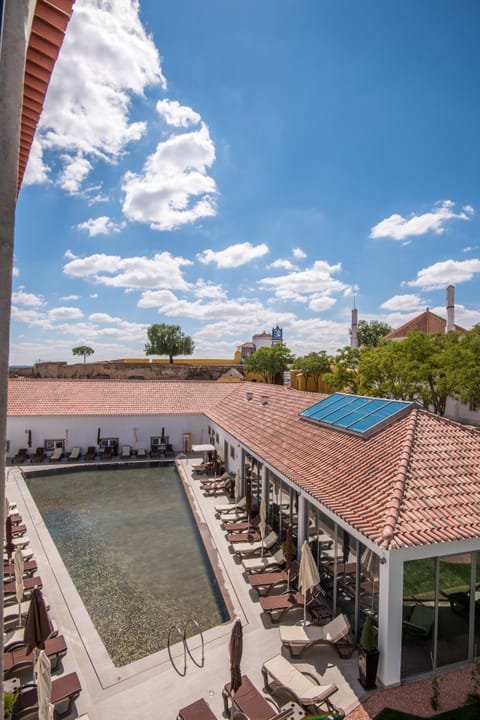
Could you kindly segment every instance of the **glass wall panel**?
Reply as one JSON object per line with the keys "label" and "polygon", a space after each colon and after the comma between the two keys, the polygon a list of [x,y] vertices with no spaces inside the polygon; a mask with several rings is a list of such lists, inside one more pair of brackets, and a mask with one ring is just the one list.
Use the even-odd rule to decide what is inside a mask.
{"label": "glass wall panel", "polygon": [[437,634],[437,667],[468,659],[468,634],[469,628],[471,567],[472,557],[470,553],[457,554],[459,555],[442,557],[439,561],[438,629]]}
{"label": "glass wall panel", "polygon": [[435,614],[435,562],[433,558],[404,562],[403,598],[402,666],[401,671],[402,677],[418,673],[432,670],[433,646],[433,634]]}
{"label": "glass wall panel", "polygon": [[474,657],[480,657],[480,552],[476,553],[474,553],[475,557],[476,572],[475,583],[475,592],[474,615],[474,629],[473,652]]}

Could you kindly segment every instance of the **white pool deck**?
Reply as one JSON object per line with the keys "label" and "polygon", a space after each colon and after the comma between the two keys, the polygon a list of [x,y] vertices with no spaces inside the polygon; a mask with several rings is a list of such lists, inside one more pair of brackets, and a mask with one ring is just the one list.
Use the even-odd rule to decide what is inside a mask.
{"label": "white pool deck", "polygon": [[[50,613],[67,642],[68,652],[63,661],[63,672],[77,671],[83,689],[69,718],[76,718],[87,712],[90,720],[111,720],[117,718],[128,720],[175,720],[179,709],[203,696],[219,719],[223,717],[222,687],[229,679],[229,662],[228,647],[232,621],[205,632],[205,662],[203,668],[198,668],[187,655],[186,675],[182,678],[172,666],[166,649],[121,668],[114,667],[85,609],[54,544],[17,468],[9,467],[7,471],[6,494],[10,501],[16,501],[28,530],[28,535],[51,608]],[[198,478],[192,478],[192,465],[198,462],[198,458],[177,461],[181,475],[189,491],[202,533],[211,539],[210,554],[217,563],[225,593],[230,599],[232,615],[241,618],[243,626],[243,642],[242,673],[248,675],[260,691],[263,687],[261,668],[263,662],[281,652],[279,631],[261,611],[256,592],[251,590],[244,576],[242,565],[235,560],[214,510],[215,504],[228,501],[221,492],[217,497],[204,495]],[[357,653],[350,659],[341,659],[332,648],[321,647],[304,654],[301,660],[293,660],[299,667],[319,675],[322,683],[335,683],[339,689],[330,699],[346,712],[353,709],[366,694],[357,679]],[[183,645],[179,643],[173,647],[173,657],[183,671]],[[198,635],[190,644],[193,657],[198,661],[202,655]],[[284,622],[293,623],[302,616],[290,611],[284,618]],[[31,465],[25,467],[26,472],[35,468]],[[152,616],[152,628],[157,619]]]}

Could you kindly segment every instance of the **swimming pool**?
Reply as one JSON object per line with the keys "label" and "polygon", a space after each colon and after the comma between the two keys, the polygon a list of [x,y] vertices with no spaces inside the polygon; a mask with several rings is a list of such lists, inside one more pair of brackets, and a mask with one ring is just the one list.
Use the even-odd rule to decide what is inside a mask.
{"label": "swimming pool", "polygon": [[162,465],[154,467],[131,466],[112,469],[96,468],[79,472],[25,473],[26,483],[83,602],[115,666],[120,667],[166,647],[169,628],[175,624],[183,625],[193,616],[203,631],[228,620],[228,613],[182,484],[175,467]]}

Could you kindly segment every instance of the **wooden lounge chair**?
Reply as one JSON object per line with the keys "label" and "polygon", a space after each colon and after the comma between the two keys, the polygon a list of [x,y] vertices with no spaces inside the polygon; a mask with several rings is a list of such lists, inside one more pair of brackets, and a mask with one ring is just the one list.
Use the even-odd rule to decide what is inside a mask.
{"label": "wooden lounge chair", "polygon": [[231,533],[227,534],[226,538],[227,542],[234,544],[241,542],[257,542],[261,540],[261,535],[259,531],[254,529],[253,526],[250,528],[250,532],[243,532]]}
{"label": "wooden lounge chair", "polygon": [[258,515],[253,518],[249,520],[237,520],[234,518],[229,517],[229,519],[222,522],[223,528],[226,532],[233,533],[238,533],[247,531],[252,529],[258,527],[260,519]]}
{"label": "wooden lounge chair", "polygon": [[131,448],[129,445],[125,445],[123,446],[122,447],[121,454],[121,458],[124,459],[130,459],[131,455]]}
{"label": "wooden lounge chair", "polygon": [[213,471],[215,465],[211,462],[203,462],[197,465],[193,466],[192,465],[192,470],[196,473],[198,474],[205,473]]}
{"label": "wooden lounge chair", "polygon": [[224,715],[231,718],[231,710],[228,703],[233,704],[235,718],[235,710],[237,709],[249,720],[278,720],[289,717],[289,710],[280,711],[279,707],[273,706],[273,701],[265,697],[256,687],[246,675],[242,675],[242,683],[232,697],[231,684],[227,683],[223,688],[222,693],[224,704]]}
{"label": "wooden lounge chair", "polygon": [[311,674],[300,670],[280,654],[263,663],[262,672],[266,689],[272,691],[280,689],[288,694],[292,700],[302,706],[306,712],[319,713],[324,705],[332,712],[339,713],[334,716],[339,719],[344,717],[344,713],[334,706],[329,698],[333,693],[337,691],[337,687],[334,683],[326,684],[319,683],[317,678]]}
{"label": "wooden lounge chair", "polygon": [[77,461],[80,459],[81,455],[81,448],[79,447],[73,447],[68,457],[68,461]]}
{"label": "wooden lounge chair", "polygon": [[113,457],[115,453],[114,452],[114,448],[110,446],[108,446],[104,448],[103,447],[103,451],[101,455],[101,459],[104,460],[111,460]]}
{"label": "wooden lounge chair", "polygon": [[[21,548],[23,560],[25,562],[33,558],[33,551],[32,549],[27,547],[22,547],[24,548]],[[4,566],[4,570],[5,572],[5,567],[9,565],[8,559],[5,554],[5,551],[4,553],[4,557],[3,562]],[[13,559],[11,562],[13,567]],[[21,538],[22,541],[25,538]]]}
{"label": "wooden lounge chair", "polygon": [[62,447],[55,447],[53,453],[49,458],[49,462],[59,462],[63,457],[64,452]]}
{"label": "wooden lounge chair", "polygon": [[27,532],[27,528],[25,524],[18,524],[16,525],[12,525],[12,537],[22,537]]}
{"label": "wooden lounge chair", "polygon": [[[28,599],[32,590],[35,588],[43,588],[43,582],[40,576],[33,576],[35,577],[25,578],[23,583],[24,585],[24,599]],[[16,583],[14,580],[4,584],[4,600],[5,604],[9,604],[9,602],[16,601]]]}
{"label": "wooden lounge chair", "polygon": [[[268,597],[262,596],[259,599],[262,611],[269,615],[272,623],[277,625],[283,616],[288,612],[292,610],[303,610],[304,606],[304,595],[299,592],[292,592],[288,594],[269,596]],[[313,598],[311,594],[307,598],[306,606],[308,613],[310,607],[313,602]]]}
{"label": "wooden lounge chair", "polygon": [[97,454],[97,450],[95,446],[89,446],[85,455],[84,459],[88,461],[92,461],[96,459]]}
{"label": "wooden lounge chair", "polygon": [[[292,657],[300,657],[306,650],[319,645],[327,645],[335,648],[341,658],[350,658],[356,646],[350,636],[350,624],[348,619],[345,614],[340,614],[329,622],[322,626],[314,625],[280,625],[280,635],[282,646],[288,648],[289,652]],[[295,654],[294,649],[298,651]]]}
{"label": "wooden lounge chair", "polygon": [[35,453],[30,456],[30,459],[31,463],[40,463],[44,460],[45,456],[45,452],[43,447],[37,447]]}
{"label": "wooden lounge chair", "polygon": [[217,719],[210,707],[204,699],[200,697],[200,699],[178,711],[177,720],[217,720]]}
{"label": "wooden lounge chair", "polygon": [[278,535],[272,530],[263,541],[236,543],[233,547],[234,553],[241,556],[245,556],[257,554],[270,550],[278,541]]}
{"label": "wooden lounge chair", "polygon": [[246,497],[242,497],[237,503],[225,503],[217,505],[216,504],[214,508],[216,513],[222,515],[229,515],[235,518],[235,513],[240,511],[244,511],[246,507]]}
{"label": "wooden lounge chair", "polygon": [[[19,614],[19,610],[18,603],[8,605],[3,607],[3,618],[5,624],[10,625],[14,622],[18,623]],[[24,600],[20,605],[20,616],[23,620],[27,616],[30,605],[30,600]],[[48,612],[50,608],[50,604],[44,593],[43,598],[45,606]]]}
{"label": "wooden lounge chair", "polygon": [[[4,679],[8,679],[11,676],[15,676],[23,670],[32,667],[32,663],[34,658],[33,653],[27,653],[26,647],[20,647],[4,653],[3,658]],[[52,672],[55,671],[61,658],[67,653],[67,647],[64,636],[60,635],[46,640],[44,649],[46,654],[52,661]]]}
{"label": "wooden lounge chair", "polygon": [[260,557],[246,558],[242,560],[242,565],[247,574],[267,572],[276,569],[282,568],[285,564],[285,558],[282,550],[280,549],[271,554],[267,553]]}
{"label": "wooden lounge chair", "polygon": [[[20,648],[25,646],[24,637],[25,627],[22,625],[13,628],[6,632],[4,638],[4,652]],[[55,619],[51,618],[50,620],[52,628],[52,632],[50,633],[49,638],[57,637],[58,633],[58,628]]]}
{"label": "wooden lounge chair", "polygon": [[[37,564],[35,560],[24,561],[23,578],[31,577],[37,570]],[[13,580],[14,572],[14,564],[12,559],[10,569],[8,565],[4,565],[3,572],[4,582],[8,582],[9,580]]]}
{"label": "wooden lounge chair", "polygon": [[252,574],[247,576],[247,579],[253,589],[257,590],[257,591],[260,596],[267,595],[273,589],[281,585],[288,585],[289,581],[292,586],[296,582],[298,575],[298,563],[295,561],[291,563],[290,572],[286,570],[280,570],[276,572],[269,572]]}
{"label": "wooden lounge chair", "polygon": [[23,464],[27,462],[29,458],[29,454],[27,450],[27,448],[20,448],[17,453],[12,460],[12,464]]}
{"label": "wooden lounge chair", "polygon": [[136,452],[137,458],[142,459],[146,459],[148,455],[148,454],[145,448],[138,448]]}
{"label": "wooden lounge chair", "polygon": [[[73,672],[59,677],[52,680],[51,691],[51,698],[50,702],[55,706],[56,717],[61,718],[65,717],[71,713],[75,701],[81,693],[81,686],[77,673]],[[13,709],[12,717],[16,720],[20,720],[24,717],[32,715],[35,710],[38,710],[38,704],[37,687],[32,683],[28,683],[20,688],[19,695]],[[64,708],[60,713],[60,708],[66,704],[67,703],[66,709]]]}

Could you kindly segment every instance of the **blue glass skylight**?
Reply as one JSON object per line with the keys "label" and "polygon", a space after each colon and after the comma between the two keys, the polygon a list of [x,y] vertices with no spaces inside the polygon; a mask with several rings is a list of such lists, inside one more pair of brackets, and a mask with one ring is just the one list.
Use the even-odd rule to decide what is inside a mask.
{"label": "blue glass skylight", "polygon": [[334,393],[300,413],[301,417],[335,428],[360,434],[365,437],[369,436],[408,413],[415,403],[381,398],[372,398],[341,393]]}

